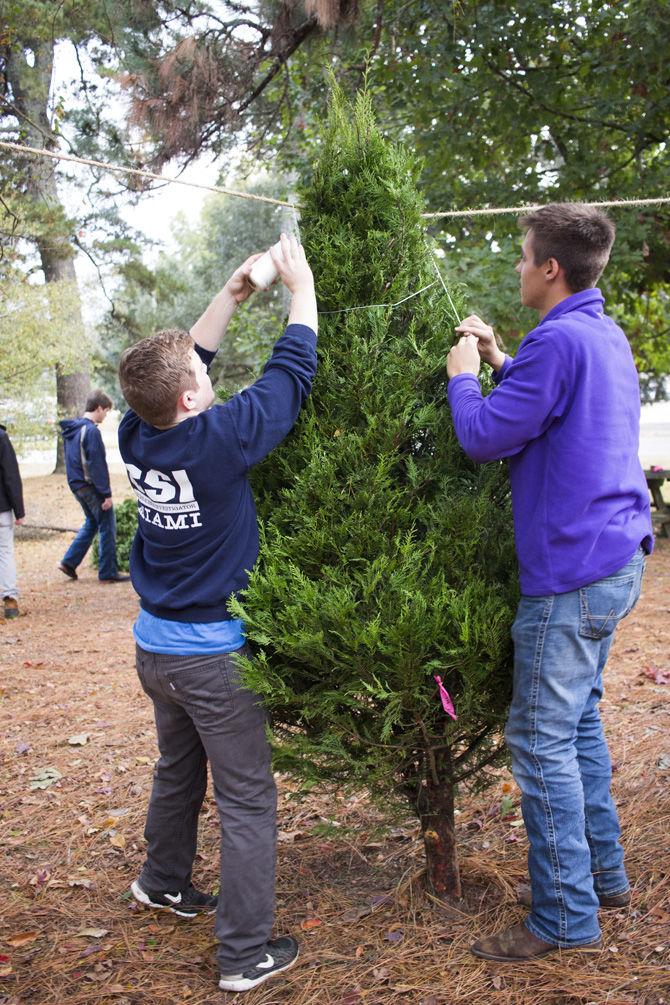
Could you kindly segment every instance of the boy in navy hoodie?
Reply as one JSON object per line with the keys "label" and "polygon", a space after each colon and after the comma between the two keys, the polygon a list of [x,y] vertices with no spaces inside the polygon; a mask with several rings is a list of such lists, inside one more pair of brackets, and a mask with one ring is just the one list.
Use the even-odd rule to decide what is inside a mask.
{"label": "boy in navy hoodie", "polygon": [[84,512],[85,521],[59,564],[59,570],[75,581],[78,577],[76,570],[88,551],[95,536],[99,532],[99,561],[98,576],[101,583],[113,583],[127,581],[129,577],[118,573],[116,549],[116,526],[105,447],[98,427],[104,420],[113,404],[109,396],[99,389],[88,395],[83,417],[60,421],[64,443],[65,462],[68,485]]}
{"label": "boy in navy hoodie", "polygon": [[[317,313],[312,274],[301,246],[282,235],[280,253],[272,252],[279,275],[292,294],[289,321],[258,381],[223,404],[215,404],[208,369],[235,309],[253,292],[247,277],[257,255],[238,268],[189,333],[171,329],[144,340],[124,352],[119,369],[121,387],[130,407],[119,427],[119,447],[138,500],[139,527],[131,551],[131,577],[142,606],[134,628],[137,669],[143,689],[153,701],[160,750],[146,823],[147,859],[131,889],[138,902],[189,917],[215,911],[221,989],[246,991],[293,965],[298,955],[297,941],[289,937],[272,939],[276,830],[276,795],[266,734],[266,716],[259,697],[241,687],[234,653],[247,654],[243,624],[228,614],[228,598],[244,588],[259,551],[257,520],[248,474],[289,433],[311,389],[316,367]],[[219,900],[193,888],[191,877],[197,839],[197,820],[206,789],[208,760],[221,824],[221,874]]]}

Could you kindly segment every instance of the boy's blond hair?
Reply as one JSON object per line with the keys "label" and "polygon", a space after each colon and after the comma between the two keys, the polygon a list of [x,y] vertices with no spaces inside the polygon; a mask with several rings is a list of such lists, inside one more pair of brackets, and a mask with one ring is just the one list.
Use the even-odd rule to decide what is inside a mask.
{"label": "boy's blond hair", "polygon": [[124,351],[119,364],[119,380],[123,394],[129,406],[148,424],[161,428],[170,426],[175,422],[178,398],[187,390],[196,390],[197,382],[192,366],[191,352],[195,346],[189,332],[177,329],[167,329],[142,340]]}

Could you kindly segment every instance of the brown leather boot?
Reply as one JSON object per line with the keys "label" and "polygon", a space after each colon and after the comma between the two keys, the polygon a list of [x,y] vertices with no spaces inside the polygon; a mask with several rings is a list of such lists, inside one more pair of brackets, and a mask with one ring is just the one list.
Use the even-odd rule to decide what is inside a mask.
{"label": "brown leather boot", "polygon": [[[601,909],[610,910],[620,910],[629,906],[631,902],[631,893],[630,889],[622,893],[610,895],[604,894],[598,894],[599,903]],[[517,903],[531,909],[531,888],[529,884],[524,883],[517,886]]]}
{"label": "brown leather boot", "polygon": [[516,962],[531,961],[559,951],[563,952],[574,951],[595,953],[602,949],[602,940],[575,947],[560,947],[537,938],[522,924],[517,924],[495,935],[478,940],[469,949],[476,957],[498,962]]}
{"label": "brown leather boot", "polygon": [[5,597],[3,601],[4,611],[4,615],[6,619],[10,619],[19,617],[19,612],[18,603],[15,598]]}

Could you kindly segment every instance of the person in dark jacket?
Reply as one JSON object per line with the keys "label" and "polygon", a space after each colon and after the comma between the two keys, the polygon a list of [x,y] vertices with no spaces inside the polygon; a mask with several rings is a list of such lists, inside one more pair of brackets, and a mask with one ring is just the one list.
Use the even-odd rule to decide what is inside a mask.
{"label": "person in dark jacket", "polygon": [[[247,991],[292,966],[298,955],[298,943],[291,937],[272,938],[276,844],[276,793],[266,732],[266,715],[259,696],[242,687],[235,654],[249,655],[242,622],[228,613],[228,599],[246,586],[258,554],[259,532],[249,476],[251,469],[287,436],[309,394],[316,369],[317,310],[312,273],[298,242],[282,237],[282,252],[271,251],[280,276],[292,295],[288,326],[277,342],[259,380],[224,403],[215,404],[208,369],[235,309],[253,293],[248,274],[257,256],[252,256],[235,272],[190,331],[164,331],[125,350],[119,368],[120,384],[130,407],[119,427],[119,447],[138,501],[138,527],[131,553],[130,570],[142,606],[134,627],[137,671],[144,691],[153,700],[159,751],[146,825],[147,858],[130,891],[139,902],[186,917],[215,912],[221,990]],[[199,813],[206,790],[209,760],[221,826],[221,895],[218,900],[192,885]]]}
{"label": "person in dark jacket", "polygon": [[[519,221],[526,231],[517,268],[522,304],[539,312],[539,323],[522,342],[513,360],[498,349],[492,329],[473,314],[455,329],[463,336],[448,354],[449,397],[456,433],[463,449],[476,462],[508,459],[522,594],[512,632],[514,643],[513,696],[505,734],[514,776],[522,793],[521,808],[529,842],[530,887],[518,899],[531,909],[524,922],[475,942],[470,950],[481,959],[520,964],[559,950],[598,953],[602,947],[598,909],[626,910],[631,899],[618,818],[610,790],[612,769],[599,711],[606,662],[618,623],[632,610],[639,597],[646,556],[653,548],[649,497],[639,455],[640,389],[631,349],[623,332],[604,311],[604,298],[595,285],[608,260],[615,234],[613,222],[598,208],[577,204],[551,204],[533,211]],[[477,377],[482,359],[493,368],[495,388],[484,398]]]}
{"label": "person in dark jacket", "polygon": [[3,598],[4,618],[14,618],[19,616],[17,579],[14,552],[14,524],[22,524],[25,514],[21,478],[15,451],[4,426],[0,425],[0,592]]}
{"label": "person in dark jacket", "polygon": [[116,549],[116,525],[105,448],[99,428],[112,406],[112,401],[102,390],[96,390],[88,396],[84,417],[60,421],[60,425],[64,441],[66,472],[68,484],[84,512],[85,521],[59,564],[59,569],[71,579],[77,580],[77,568],[85,556],[96,534],[99,533],[99,561],[98,576],[101,583],[114,583],[129,580],[129,576],[120,575],[118,571]]}

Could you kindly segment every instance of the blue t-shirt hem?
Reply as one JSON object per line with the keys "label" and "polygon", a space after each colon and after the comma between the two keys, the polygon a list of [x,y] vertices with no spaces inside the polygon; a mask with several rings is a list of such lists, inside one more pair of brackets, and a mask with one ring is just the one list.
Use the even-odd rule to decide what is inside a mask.
{"label": "blue t-shirt hem", "polygon": [[159,618],[141,608],[133,628],[133,634],[136,642],[144,651],[168,655],[215,655],[224,654],[238,650],[245,644],[244,622],[240,619],[232,619],[216,622],[194,623],[174,621]]}

